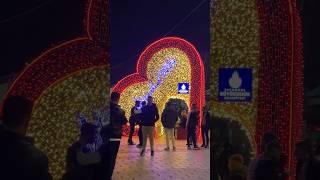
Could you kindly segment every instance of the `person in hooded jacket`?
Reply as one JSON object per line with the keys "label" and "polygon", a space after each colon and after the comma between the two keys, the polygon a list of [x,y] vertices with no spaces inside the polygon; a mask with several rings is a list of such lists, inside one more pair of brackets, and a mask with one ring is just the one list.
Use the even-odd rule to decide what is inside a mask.
{"label": "person in hooded jacket", "polygon": [[172,146],[173,151],[177,150],[176,149],[175,143],[174,130],[176,123],[178,120],[178,114],[173,104],[169,102],[167,105],[167,106],[163,111],[162,115],[161,116],[161,121],[163,125],[166,138],[166,143],[167,147],[163,150],[169,151],[170,150],[169,141],[171,140],[173,148]]}

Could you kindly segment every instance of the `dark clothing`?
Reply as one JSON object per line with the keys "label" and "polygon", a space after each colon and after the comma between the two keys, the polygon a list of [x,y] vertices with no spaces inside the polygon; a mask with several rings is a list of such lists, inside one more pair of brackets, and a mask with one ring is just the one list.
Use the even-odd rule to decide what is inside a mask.
{"label": "dark clothing", "polygon": [[126,124],[128,122],[124,112],[119,105],[115,104],[116,103],[111,103],[110,108],[110,124],[104,128],[104,134],[106,135],[104,143],[101,149],[102,156],[102,160],[104,175],[102,179],[111,179],[116,160],[117,155],[120,143],[120,139],[119,141],[111,141],[110,138],[121,139],[122,133],[122,126]]}
{"label": "dark clothing", "polygon": [[186,116],[182,116],[181,118],[180,127],[181,127],[185,129],[186,127],[187,117]]}
{"label": "dark clothing", "polygon": [[77,157],[77,153],[81,150],[81,146],[79,142],[75,142],[70,148],[68,148],[66,159],[66,173],[63,178],[63,180],[98,180],[101,178],[102,174],[102,165],[100,162],[93,164],[87,165],[83,165],[79,164]]}
{"label": "dark clothing", "polygon": [[142,118],[141,125],[144,126],[153,126],[153,127],[155,126],[155,122],[159,120],[159,114],[158,109],[156,105],[156,104],[153,103],[152,105],[147,105],[142,108]]}
{"label": "dark clothing", "polygon": [[210,113],[208,112],[204,112],[203,114],[203,118],[202,127],[209,129],[211,128],[211,120]]}
{"label": "dark clothing", "polygon": [[187,122],[187,128],[193,129],[197,127],[199,120],[199,111],[193,111],[191,112],[190,112],[188,121]]}
{"label": "dark clothing", "polygon": [[111,103],[110,106],[110,124],[105,127],[102,128],[102,134],[103,138],[105,141],[106,142],[111,138],[121,138],[122,134],[122,126],[126,124],[128,122],[124,112],[119,105],[115,104],[116,103]]}
{"label": "dark clothing", "polygon": [[112,178],[112,176],[116,161],[116,159],[120,144],[120,141],[110,141],[102,148],[104,149],[103,152],[105,153],[103,157],[101,158],[103,158],[102,163],[103,161],[103,167],[107,167],[105,168],[104,169],[104,176],[100,179],[111,180]]}
{"label": "dark clothing", "polygon": [[139,139],[139,145],[141,145],[142,147],[143,140],[142,127],[143,126],[139,125],[138,135]]}
{"label": "dark clothing", "polygon": [[131,108],[131,112],[129,122],[135,124],[139,124],[141,120],[141,110],[136,109],[135,105],[134,107]]}
{"label": "dark clothing", "polygon": [[197,147],[197,144],[196,139],[197,141],[196,134],[196,129],[194,128],[188,128],[187,131],[187,143],[189,147],[190,141],[191,139],[194,146],[195,147]]}
{"label": "dark clothing", "polygon": [[178,119],[178,115],[176,110],[175,109],[167,108],[165,108],[161,116],[161,121],[164,128],[169,128],[167,129],[175,128],[176,123]]}
{"label": "dark clothing", "polygon": [[131,113],[129,121],[130,123],[130,131],[128,140],[129,144],[130,142],[133,143],[132,138],[134,133],[135,127],[136,124],[140,122],[141,116],[141,110],[136,109],[135,105],[134,107],[131,108]]}
{"label": "dark clothing", "polygon": [[129,144],[131,141],[133,144],[132,138],[134,133],[135,127],[135,123],[131,122],[130,123],[130,130],[128,140]]}
{"label": "dark clothing", "polygon": [[247,179],[242,176],[237,174],[233,174],[231,175],[226,179],[229,180],[245,180]]}
{"label": "dark clothing", "polygon": [[209,144],[209,128],[202,126],[201,130],[202,132],[202,137],[203,145],[208,146]]}
{"label": "dark clothing", "polygon": [[260,158],[256,165],[254,180],[283,180],[285,179],[285,175],[281,167],[281,165],[280,161],[276,161],[264,156],[263,154],[263,157]]}
{"label": "dark clothing", "polygon": [[318,159],[314,158],[308,162],[307,165],[305,173],[305,180],[319,180],[320,178],[320,158]]}
{"label": "dark clothing", "polygon": [[23,136],[11,131],[2,125],[0,125],[0,142],[1,146],[0,151],[0,179],[20,180],[25,179],[40,180],[51,180],[52,178],[48,171],[48,160],[47,156],[33,145],[33,139]]}
{"label": "dark clothing", "polygon": [[194,147],[196,147],[197,146],[196,141],[197,140],[196,135],[196,130],[199,120],[199,111],[191,111],[189,115],[189,119],[187,121],[187,144],[190,144],[190,138],[193,142]]}
{"label": "dark clothing", "polygon": [[231,146],[226,144],[223,149],[221,153],[218,157],[217,164],[218,162],[217,173],[221,176],[222,180],[226,180],[228,178],[229,174],[228,162],[230,157],[233,153],[232,147]]}

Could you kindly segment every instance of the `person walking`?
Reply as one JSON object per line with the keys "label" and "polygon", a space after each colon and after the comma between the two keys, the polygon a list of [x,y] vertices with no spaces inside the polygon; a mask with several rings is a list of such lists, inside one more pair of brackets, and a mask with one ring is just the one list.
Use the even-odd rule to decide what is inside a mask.
{"label": "person walking", "polygon": [[110,111],[110,123],[103,128],[104,136],[105,141],[102,148],[102,161],[105,175],[100,179],[104,179],[111,180],[116,161],[117,154],[119,149],[122,133],[122,126],[126,124],[128,122],[126,117],[125,115],[125,111],[119,106],[120,93],[116,92],[112,92],[111,96]]}
{"label": "person walking", "polygon": [[167,147],[163,150],[169,151],[170,150],[169,141],[171,140],[174,152],[176,149],[175,145],[175,141],[174,132],[176,123],[178,120],[178,115],[176,110],[173,104],[169,102],[167,105],[167,106],[163,111],[163,112],[161,116],[161,121],[163,125],[166,138],[166,143]]}
{"label": "person walking", "polygon": [[138,122],[137,122],[139,126],[138,134],[139,140],[139,145],[138,143],[137,148],[142,148],[143,140],[142,125],[141,126],[142,112],[142,108],[146,106],[146,101],[142,101],[141,106],[141,113],[138,119]]}
{"label": "person walking", "polygon": [[190,111],[186,126],[187,128],[187,139],[188,149],[191,149],[189,141],[191,137],[194,147],[195,150],[199,149],[198,145],[197,147],[196,134],[196,130],[199,120],[199,112],[196,105],[194,104],[193,103],[191,113]]}
{"label": "person walking", "polygon": [[203,119],[201,124],[202,138],[203,142],[201,146],[202,147],[208,148],[209,146],[209,132],[211,125],[210,115],[209,110],[207,105],[203,107]]}
{"label": "person walking", "polygon": [[143,145],[142,150],[140,154],[140,156],[144,156],[146,148],[147,139],[149,136],[151,151],[151,156],[154,156],[154,132],[155,124],[159,119],[159,114],[158,109],[155,103],[153,103],[153,97],[149,96],[147,101],[148,101],[146,106],[142,108],[142,122],[141,120],[143,139]]}
{"label": "person walking", "polygon": [[0,125],[0,142],[1,146],[0,151],[0,179],[20,180],[24,179],[47,180],[53,179],[49,172],[48,167],[48,158],[44,153],[34,146],[34,140],[30,137],[25,136],[29,121],[30,121],[32,112],[33,104],[32,102],[24,97],[20,96],[11,96],[6,98],[3,104],[2,118],[2,122]]}
{"label": "person walking", "polygon": [[140,101],[136,101],[135,104],[135,106],[131,108],[131,113],[129,121],[130,125],[130,131],[128,140],[128,144],[131,145],[135,145],[135,144],[132,139],[134,133],[136,122],[137,124],[139,117],[140,119],[141,112],[140,105]]}

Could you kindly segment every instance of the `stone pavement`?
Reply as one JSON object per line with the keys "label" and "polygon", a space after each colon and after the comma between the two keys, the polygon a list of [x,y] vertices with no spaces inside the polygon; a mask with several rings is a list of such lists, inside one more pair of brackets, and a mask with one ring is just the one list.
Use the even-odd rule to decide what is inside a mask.
{"label": "stone pavement", "polygon": [[[113,180],[210,180],[210,150],[201,148],[200,150],[187,150],[185,141],[180,140],[176,141],[177,151],[164,151],[165,146],[165,142],[164,138],[159,138],[155,140],[155,156],[151,158],[149,146],[149,141],[147,145],[147,150],[144,157],[140,157],[140,149],[135,146],[131,146],[127,145],[127,138],[123,137],[121,143],[113,176]],[[135,137],[134,142],[139,142]]]}

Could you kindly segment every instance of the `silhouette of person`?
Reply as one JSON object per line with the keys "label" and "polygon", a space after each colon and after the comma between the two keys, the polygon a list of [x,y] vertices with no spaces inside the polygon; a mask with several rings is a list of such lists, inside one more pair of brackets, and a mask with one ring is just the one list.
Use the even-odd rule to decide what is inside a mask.
{"label": "silhouette of person", "polygon": [[192,106],[191,113],[190,111],[189,116],[186,124],[187,130],[187,139],[188,149],[192,149],[190,147],[190,142],[189,144],[190,139],[192,140],[194,147],[195,150],[199,149],[198,145],[197,147],[196,136],[196,130],[199,120],[199,112],[196,105],[194,103]]}
{"label": "silhouette of person", "polygon": [[47,156],[33,145],[33,138],[25,136],[27,127],[29,122],[31,118],[33,103],[27,99],[21,96],[12,96],[5,99],[3,105],[2,118],[2,123],[0,126],[0,142],[1,146],[0,151],[0,179],[20,180],[23,179],[46,180],[53,179],[48,171],[48,160]]}
{"label": "silhouette of person", "polygon": [[139,126],[138,134],[139,140],[139,145],[138,143],[137,148],[142,148],[143,142],[143,138],[142,127],[141,123],[142,115],[142,108],[146,106],[147,102],[146,104],[146,101],[142,101],[141,106],[142,106],[141,109],[141,113],[138,119],[138,122],[137,122]]}
{"label": "silhouette of person", "polygon": [[167,106],[163,111],[163,112],[161,116],[161,121],[163,125],[165,133],[166,139],[166,143],[167,147],[163,150],[169,151],[170,150],[169,143],[170,139],[172,141],[173,151],[177,150],[176,149],[175,144],[174,130],[176,123],[178,120],[178,114],[173,104],[169,102],[167,105]]}
{"label": "silhouette of person", "polygon": [[201,124],[202,134],[202,138],[203,142],[201,146],[202,147],[208,148],[209,146],[209,131],[211,126],[211,122],[209,110],[207,106],[204,106],[203,109],[203,119]]}
{"label": "silhouette of person", "polygon": [[104,137],[105,141],[101,149],[102,155],[102,160],[104,171],[104,175],[103,179],[111,180],[116,161],[117,154],[119,149],[122,133],[122,127],[128,122],[126,117],[125,115],[125,111],[120,107],[119,103],[120,97],[120,93],[116,92],[112,92],[111,96],[110,113],[110,124],[105,127],[104,128]]}
{"label": "silhouette of person", "polygon": [[130,131],[128,140],[128,144],[131,145],[135,145],[135,144],[132,139],[134,132],[136,123],[138,122],[141,115],[140,102],[141,101],[136,101],[135,104],[136,105],[131,108],[131,113],[129,121],[130,125]]}
{"label": "silhouette of person", "polygon": [[101,172],[102,174],[101,156],[99,152],[90,152],[87,146],[88,144],[92,144],[94,142],[96,129],[95,125],[89,123],[85,123],[81,128],[80,136],[79,140],[75,142],[72,146],[68,148],[66,160],[66,173],[63,179],[66,180],[99,180],[102,176]]}
{"label": "silhouette of person", "polygon": [[149,137],[151,149],[151,156],[154,156],[154,130],[156,121],[160,120],[159,119],[159,114],[158,109],[155,103],[153,103],[153,97],[149,96],[148,99],[147,105],[142,108],[142,122],[141,120],[143,139],[143,145],[142,150],[140,154],[142,156],[144,155],[146,148],[147,138]]}

